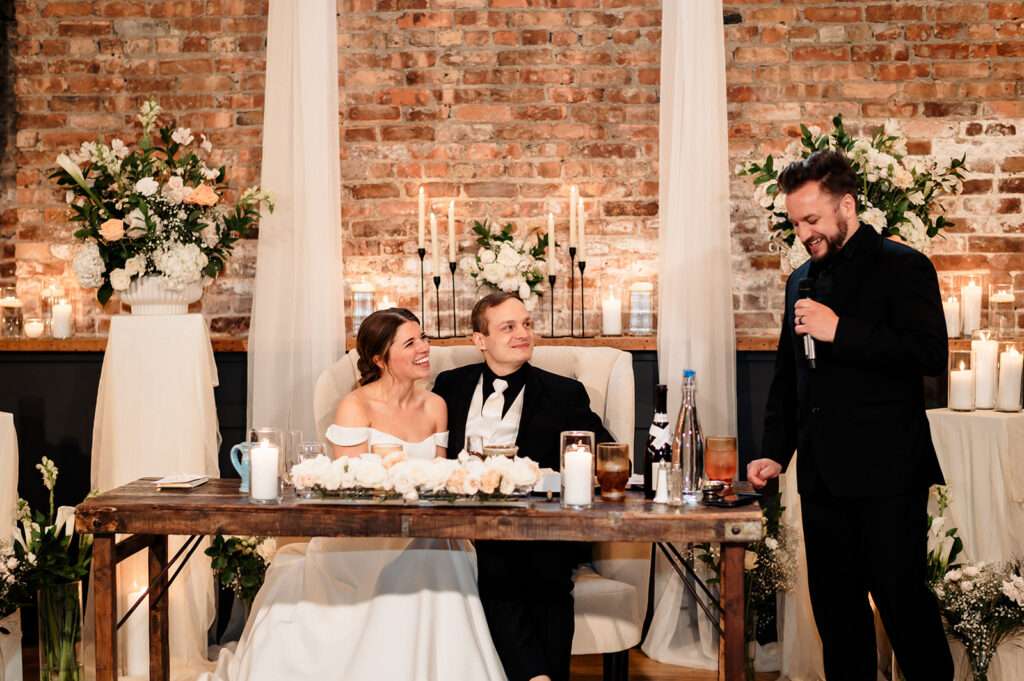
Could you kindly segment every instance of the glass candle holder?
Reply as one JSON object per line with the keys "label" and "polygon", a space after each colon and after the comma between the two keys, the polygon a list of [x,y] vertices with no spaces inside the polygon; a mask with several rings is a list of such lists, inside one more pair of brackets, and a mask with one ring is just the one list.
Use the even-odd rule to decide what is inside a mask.
{"label": "glass candle holder", "polygon": [[278,503],[281,495],[281,485],[280,466],[286,452],[284,431],[272,428],[254,428],[249,431],[250,484],[249,489],[250,502],[262,504]]}
{"label": "glass candle holder", "polygon": [[975,386],[973,364],[973,352],[966,350],[950,350],[949,355],[949,371],[947,405],[949,409],[956,411],[974,411]]}
{"label": "glass candle holder", "polygon": [[603,290],[601,299],[602,319],[602,336],[618,336],[622,335],[622,302],[618,287],[606,286]]}
{"label": "glass candle holder", "polygon": [[1016,334],[1015,296],[1012,284],[992,284],[989,288],[989,327],[997,338],[1006,339],[1013,338]]}
{"label": "glass candle holder", "polygon": [[716,480],[730,484],[735,480],[738,466],[737,442],[735,437],[706,437],[704,456],[705,460],[705,473],[708,480]]}
{"label": "glass candle holder", "polygon": [[984,276],[979,274],[971,274],[962,276],[960,283],[961,326],[963,336],[970,337],[977,330],[981,328],[981,321],[983,282]]}
{"label": "glass candle holder", "polygon": [[667,473],[667,494],[668,498],[667,503],[671,506],[682,506],[684,501],[684,479],[682,466],[679,464],[670,464],[666,462],[662,464]]}
{"label": "glass candle holder", "polygon": [[23,328],[23,303],[17,296],[15,287],[10,286],[0,288],[0,310],[2,310],[2,323],[0,323],[0,336],[12,338],[21,336]]}
{"label": "glass candle holder", "polygon": [[576,510],[589,508],[593,502],[595,459],[595,439],[593,431],[565,431],[560,434],[561,492],[560,502],[562,507]]}
{"label": "glass candle holder", "polygon": [[958,295],[948,295],[943,300],[942,306],[946,323],[947,335],[948,338],[956,338],[960,337],[962,327],[960,299]]}
{"label": "glass candle holder", "polygon": [[973,354],[972,363],[975,387],[974,409],[994,409],[997,393],[997,371],[999,348],[999,343],[989,329],[979,329],[972,334],[971,349]]}
{"label": "glass candle holder", "polygon": [[[303,442],[299,444],[295,459],[294,466],[309,460],[315,459],[319,456],[326,456],[325,446],[319,442]],[[312,498],[315,494],[313,488],[304,486],[304,482],[301,477],[291,476],[295,488],[296,496],[303,498]]]}
{"label": "glass candle holder", "polygon": [[1022,382],[1024,371],[1024,357],[1015,343],[1001,343],[998,364],[998,384],[996,404],[996,410],[1003,412],[1019,412],[1022,408]]}
{"label": "glass candle holder", "polygon": [[24,335],[28,338],[39,338],[45,333],[45,321],[40,317],[24,317],[23,329]]}
{"label": "glass candle holder", "polygon": [[372,284],[364,283],[357,283],[352,285],[353,334],[357,332],[360,325],[365,318],[375,311],[374,302],[374,296],[375,290]]}
{"label": "glass candle holder", "polygon": [[52,310],[54,302],[58,299],[65,297],[65,292],[62,283],[58,278],[51,277],[44,280],[43,286],[40,292],[40,314],[46,324],[49,325],[52,318]]}
{"label": "glass candle holder", "polygon": [[56,298],[52,304],[51,331],[52,337],[56,339],[65,339],[69,338],[73,335],[74,323],[74,313],[73,306],[70,300],[66,298]]}
{"label": "glass candle holder", "polygon": [[654,331],[653,292],[653,284],[649,282],[637,282],[630,286],[629,325],[628,331],[632,335],[652,335]]}
{"label": "glass candle holder", "polygon": [[630,473],[630,445],[626,443],[602,443],[597,446],[597,457],[596,468],[601,498],[608,500],[623,500]]}

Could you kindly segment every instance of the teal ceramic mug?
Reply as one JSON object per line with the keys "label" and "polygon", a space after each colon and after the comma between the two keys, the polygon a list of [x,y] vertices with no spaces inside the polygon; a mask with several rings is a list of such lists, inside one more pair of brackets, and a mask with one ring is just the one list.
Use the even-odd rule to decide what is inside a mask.
{"label": "teal ceramic mug", "polygon": [[250,483],[250,449],[258,443],[244,442],[233,446],[230,451],[230,458],[233,466],[238,473],[241,479],[240,492],[248,494]]}

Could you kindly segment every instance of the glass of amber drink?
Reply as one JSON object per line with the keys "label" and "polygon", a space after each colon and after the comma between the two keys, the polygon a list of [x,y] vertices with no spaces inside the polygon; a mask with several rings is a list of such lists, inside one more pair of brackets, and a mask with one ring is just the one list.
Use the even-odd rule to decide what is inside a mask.
{"label": "glass of amber drink", "polygon": [[630,474],[630,445],[626,443],[603,443],[597,445],[597,475],[602,499],[611,500],[621,500],[625,494],[625,490]]}
{"label": "glass of amber drink", "polygon": [[731,484],[735,479],[737,473],[738,459],[736,437],[707,437],[704,454],[705,462],[705,472],[708,480],[715,480]]}

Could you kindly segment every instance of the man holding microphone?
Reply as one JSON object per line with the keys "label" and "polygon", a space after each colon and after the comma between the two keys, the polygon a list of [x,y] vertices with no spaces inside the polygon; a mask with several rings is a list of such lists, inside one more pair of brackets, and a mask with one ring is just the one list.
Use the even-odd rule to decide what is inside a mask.
{"label": "man holding microphone", "polygon": [[859,181],[847,158],[837,151],[820,151],[787,167],[778,178],[789,218],[812,259],[790,275],[786,289],[786,305],[766,414],[763,457],[748,464],[747,477],[758,489],[780,474],[798,449],[798,476],[811,602],[822,644],[827,681],[876,681],[876,646],[869,592],[876,606],[907,681],[953,681],[953,666],[936,601],[928,587],[926,573],[927,498],[930,485],[943,483],[925,412],[922,377],[945,373],[947,358],[947,338],[936,272],[926,256],[858,224],[856,198]]}

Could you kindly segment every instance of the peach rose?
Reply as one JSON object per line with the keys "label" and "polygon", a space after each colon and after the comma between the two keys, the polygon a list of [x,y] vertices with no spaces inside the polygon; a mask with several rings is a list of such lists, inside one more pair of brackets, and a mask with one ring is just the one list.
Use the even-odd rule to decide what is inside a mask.
{"label": "peach rose", "polygon": [[99,230],[102,237],[109,242],[113,242],[122,239],[125,233],[123,221],[119,219],[112,218],[102,223]]}
{"label": "peach rose", "polygon": [[185,200],[185,203],[203,206],[215,206],[219,200],[219,197],[213,189],[208,185],[204,183],[196,186]]}
{"label": "peach rose", "polygon": [[497,490],[501,480],[501,473],[496,469],[488,469],[479,477],[480,483],[479,488],[481,492],[488,494],[492,494]]}
{"label": "peach rose", "polygon": [[468,477],[466,470],[460,467],[454,470],[449,477],[446,484],[447,491],[453,494],[462,494]]}

